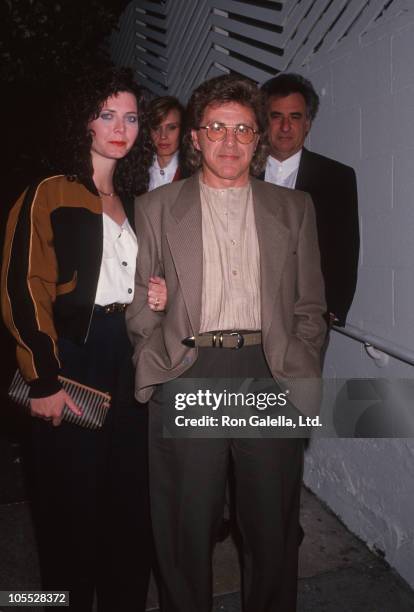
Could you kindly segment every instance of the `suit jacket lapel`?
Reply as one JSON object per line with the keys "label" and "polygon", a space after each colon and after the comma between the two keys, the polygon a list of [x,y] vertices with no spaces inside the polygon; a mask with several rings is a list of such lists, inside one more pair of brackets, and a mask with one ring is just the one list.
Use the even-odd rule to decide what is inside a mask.
{"label": "suit jacket lapel", "polygon": [[295,187],[295,189],[306,191],[308,190],[312,180],[312,171],[309,156],[310,156],[309,151],[305,148],[303,148],[299,166],[298,171]]}
{"label": "suit jacket lapel", "polygon": [[272,321],[274,304],[279,289],[288,249],[290,231],[278,219],[280,204],[277,197],[269,196],[269,191],[274,191],[268,184],[252,179],[252,185],[256,227],[259,244],[260,254],[261,288],[261,308],[262,330],[265,335]]}
{"label": "suit jacket lapel", "polygon": [[202,225],[200,192],[199,183],[199,174],[197,173],[185,182],[176,201],[171,209],[172,216],[176,223],[172,223],[167,233],[167,238],[178,276],[191,324],[194,333],[198,333],[200,324],[203,268]]}

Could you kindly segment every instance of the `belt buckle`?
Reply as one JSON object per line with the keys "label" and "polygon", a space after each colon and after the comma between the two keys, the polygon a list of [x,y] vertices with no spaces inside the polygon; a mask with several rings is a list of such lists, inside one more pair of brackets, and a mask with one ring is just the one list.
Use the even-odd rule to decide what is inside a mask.
{"label": "belt buckle", "polygon": [[105,306],[104,309],[105,314],[112,314],[114,312],[115,308],[115,304],[113,303],[112,303]]}
{"label": "belt buckle", "polygon": [[243,347],[244,343],[244,339],[243,335],[236,331],[229,333],[230,336],[237,336],[237,345],[232,349],[236,350],[240,349]]}

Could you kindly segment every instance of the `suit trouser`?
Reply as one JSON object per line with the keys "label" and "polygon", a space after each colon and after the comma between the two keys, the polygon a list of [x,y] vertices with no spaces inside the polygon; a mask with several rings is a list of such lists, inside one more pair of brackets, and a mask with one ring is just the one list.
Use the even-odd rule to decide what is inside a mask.
{"label": "suit trouser", "polygon": [[147,462],[147,407],[139,404],[133,399],[133,370],[131,360],[131,349],[126,333],[123,313],[103,314],[96,313],[93,317],[87,344],[80,346],[66,340],[59,340],[59,352],[65,375],[86,384],[112,393],[112,402],[104,427],[96,432],[65,422],[57,428],[40,419],[33,419],[30,465],[32,472],[32,504],[38,541],[41,575],[44,590],[70,590],[70,609],[77,612],[91,612],[95,590],[97,594],[99,612],[144,611],[153,551],[149,506]]}
{"label": "suit trouser", "polygon": [[[212,604],[212,571],[211,562],[217,531],[221,524],[229,462],[233,463],[235,479],[235,495],[237,519],[242,537],[242,587],[245,612],[293,612],[296,608],[299,517],[300,492],[303,466],[303,441],[299,439],[235,439],[179,439],[163,438],[162,408],[162,390],[158,390],[150,404],[150,484],[152,515],[157,552],[163,581],[162,612],[209,612]],[[261,347],[253,346],[239,350],[201,349],[196,363],[184,377],[270,377]]]}

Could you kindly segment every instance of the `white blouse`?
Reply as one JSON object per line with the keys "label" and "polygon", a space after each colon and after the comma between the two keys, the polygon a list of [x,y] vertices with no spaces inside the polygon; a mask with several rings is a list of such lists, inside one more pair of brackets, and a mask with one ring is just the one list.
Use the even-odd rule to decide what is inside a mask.
{"label": "white blouse", "polygon": [[149,190],[150,191],[160,186],[168,184],[172,182],[178,167],[179,157],[178,150],[174,155],[170,161],[168,165],[163,168],[159,166],[158,160],[156,154],[154,157],[153,163],[149,170],[150,175]]}
{"label": "white blouse", "polygon": [[96,295],[94,303],[103,306],[114,302],[123,303],[131,303],[134,295],[134,281],[138,246],[136,236],[127,218],[121,226],[103,212],[103,253]]}

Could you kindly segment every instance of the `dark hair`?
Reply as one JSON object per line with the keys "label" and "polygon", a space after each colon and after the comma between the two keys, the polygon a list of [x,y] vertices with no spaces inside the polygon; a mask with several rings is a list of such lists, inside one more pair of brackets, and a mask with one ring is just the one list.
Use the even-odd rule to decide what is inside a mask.
{"label": "dark hair", "polygon": [[257,175],[262,172],[268,151],[266,135],[267,119],[265,109],[264,98],[255,82],[248,78],[233,74],[229,74],[213,78],[201,84],[193,93],[187,107],[187,115],[186,128],[183,140],[186,164],[193,171],[200,167],[202,160],[200,151],[196,150],[192,141],[191,130],[199,128],[206,108],[210,105],[218,105],[233,102],[238,103],[251,109],[255,116],[260,136],[258,144],[251,163],[251,173]]}
{"label": "dark hair", "polygon": [[310,81],[299,74],[293,73],[280,73],[280,74],[264,83],[261,88],[267,97],[285,97],[292,94],[297,93],[301,94],[305,101],[308,117],[312,122],[315,118],[319,107],[319,97]]}
{"label": "dark hair", "polygon": [[180,120],[183,121],[184,117],[184,107],[176,97],[170,96],[163,96],[151,100],[148,107],[148,117],[150,129],[157,129],[161,123],[171,110],[177,110],[180,114]]}
{"label": "dark hair", "polygon": [[114,188],[120,196],[131,197],[147,191],[149,179],[149,170],[152,160],[152,150],[147,123],[145,93],[136,83],[131,68],[110,68],[77,76],[76,82],[71,87],[64,105],[62,127],[58,132],[58,141],[55,145],[58,163],[54,166],[66,175],[75,175],[79,180],[91,183],[93,169],[90,151],[92,142],[92,137],[88,126],[90,122],[98,117],[104,103],[110,97],[123,92],[131,92],[137,100],[139,123],[139,136],[128,154],[117,162],[114,175]]}

